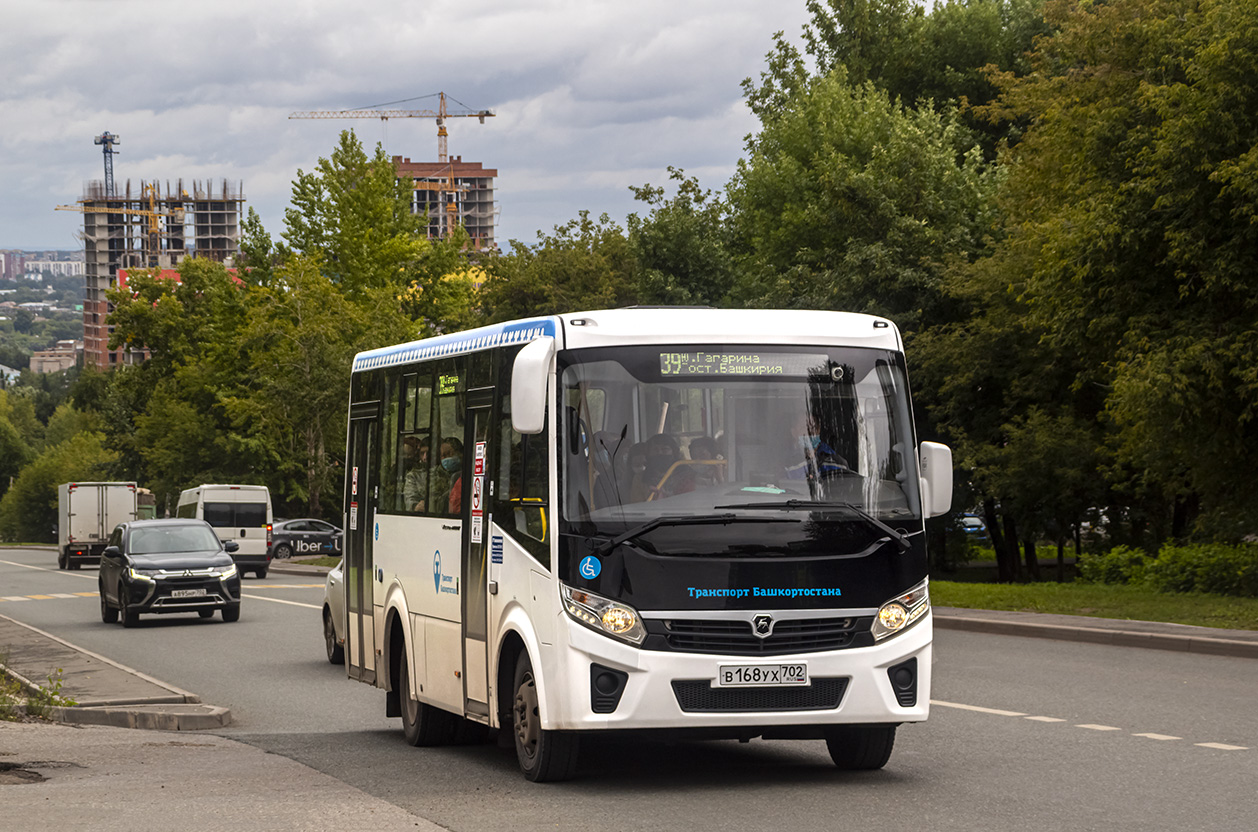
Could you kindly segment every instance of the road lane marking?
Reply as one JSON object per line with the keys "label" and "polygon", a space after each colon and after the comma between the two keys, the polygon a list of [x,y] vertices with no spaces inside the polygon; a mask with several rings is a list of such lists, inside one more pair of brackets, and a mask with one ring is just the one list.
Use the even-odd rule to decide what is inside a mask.
{"label": "road lane marking", "polygon": [[291,601],[283,599],[271,598],[263,596],[247,595],[242,593],[242,597],[249,598],[257,600],[296,606],[319,610],[321,610],[323,606]]}
{"label": "road lane marking", "polygon": [[318,588],[322,589],[326,586],[323,582],[318,584],[303,584],[287,585],[283,584],[267,585],[250,585],[250,589],[286,589],[309,588]]}
{"label": "road lane marking", "polygon": [[931,705],[945,707],[1003,716],[1022,717],[1028,716],[1024,713],[983,707],[949,702],[938,700],[931,700]]}
{"label": "road lane marking", "polygon": [[35,595],[30,595],[26,597],[32,600],[52,600],[54,596],[50,595],[37,594]]}
{"label": "road lane marking", "polygon": [[23,596],[5,596],[0,598],[0,600],[5,601],[9,601],[14,602],[31,600],[30,598]]}
{"label": "road lane marking", "polygon": [[[1000,716],[1019,716],[1029,720],[1044,723],[1064,723],[1065,719],[1043,716],[1030,716],[1018,712],[931,699],[930,703],[935,706]],[[1193,745],[1204,748],[1227,751],[1237,751],[1250,750],[1250,747],[1213,742],[1200,742]],[[1112,732],[1125,730],[1119,727],[1097,724],[1085,723],[1074,725],[1077,727],[1099,732]],[[1181,737],[1149,732],[1144,733],[1133,733],[1132,736],[1162,741],[1172,741],[1181,740]]]}

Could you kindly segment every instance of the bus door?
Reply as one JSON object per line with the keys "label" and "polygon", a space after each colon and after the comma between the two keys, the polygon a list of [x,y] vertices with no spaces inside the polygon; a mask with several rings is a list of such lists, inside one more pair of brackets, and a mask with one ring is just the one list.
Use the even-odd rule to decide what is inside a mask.
{"label": "bus door", "polygon": [[488,715],[487,583],[486,542],[489,526],[487,485],[488,479],[490,422],[492,395],[492,390],[469,392],[465,428],[462,510],[463,530],[462,565],[464,641],[464,705],[466,713]]}
{"label": "bus door", "polygon": [[379,404],[373,403],[369,405],[356,405],[351,413],[346,478],[345,518],[346,526],[343,539],[346,626],[344,634],[347,672],[349,677],[373,684],[376,679],[373,591],[374,572],[372,550],[374,517],[378,499],[378,475],[374,465],[379,441],[378,416]]}

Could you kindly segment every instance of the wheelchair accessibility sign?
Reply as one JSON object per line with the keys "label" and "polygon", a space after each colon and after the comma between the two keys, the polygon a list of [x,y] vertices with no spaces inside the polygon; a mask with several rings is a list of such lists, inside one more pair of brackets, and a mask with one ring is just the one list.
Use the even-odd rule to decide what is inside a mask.
{"label": "wheelchair accessibility sign", "polygon": [[601,572],[601,562],[591,555],[586,557],[579,563],[579,572],[582,577],[588,580],[591,580],[598,577]]}

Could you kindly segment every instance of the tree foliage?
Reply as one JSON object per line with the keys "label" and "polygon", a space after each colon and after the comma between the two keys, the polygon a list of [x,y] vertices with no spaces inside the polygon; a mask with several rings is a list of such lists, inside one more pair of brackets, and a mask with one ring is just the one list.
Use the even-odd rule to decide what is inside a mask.
{"label": "tree foliage", "polygon": [[27,542],[56,542],[58,487],[61,483],[77,480],[103,480],[114,459],[114,454],[105,447],[103,435],[93,432],[82,432],[40,454],[22,470],[0,502],[0,539]]}

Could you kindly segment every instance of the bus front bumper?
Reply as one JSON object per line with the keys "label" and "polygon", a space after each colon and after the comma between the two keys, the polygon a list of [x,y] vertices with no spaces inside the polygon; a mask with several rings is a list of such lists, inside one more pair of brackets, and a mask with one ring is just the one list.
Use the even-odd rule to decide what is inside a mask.
{"label": "bus front bumper", "polygon": [[[871,647],[759,657],[642,650],[600,634],[564,617],[566,633],[558,638],[552,660],[563,664],[562,671],[549,677],[567,681],[541,692],[544,700],[543,727],[549,730],[706,729],[919,722],[928,718],[932,654],[932,618],[929,613],[908,630]],[[769,667],[806,664],[808,686],[720,687],[716,681],[723,667]],[[613,711],[601,714],[594,680],[602,667],[625,678]],[[905,689],[902,668],[913,669],[911,697]],[[900,690],[893,684],[892,673],[899,673]]]}

